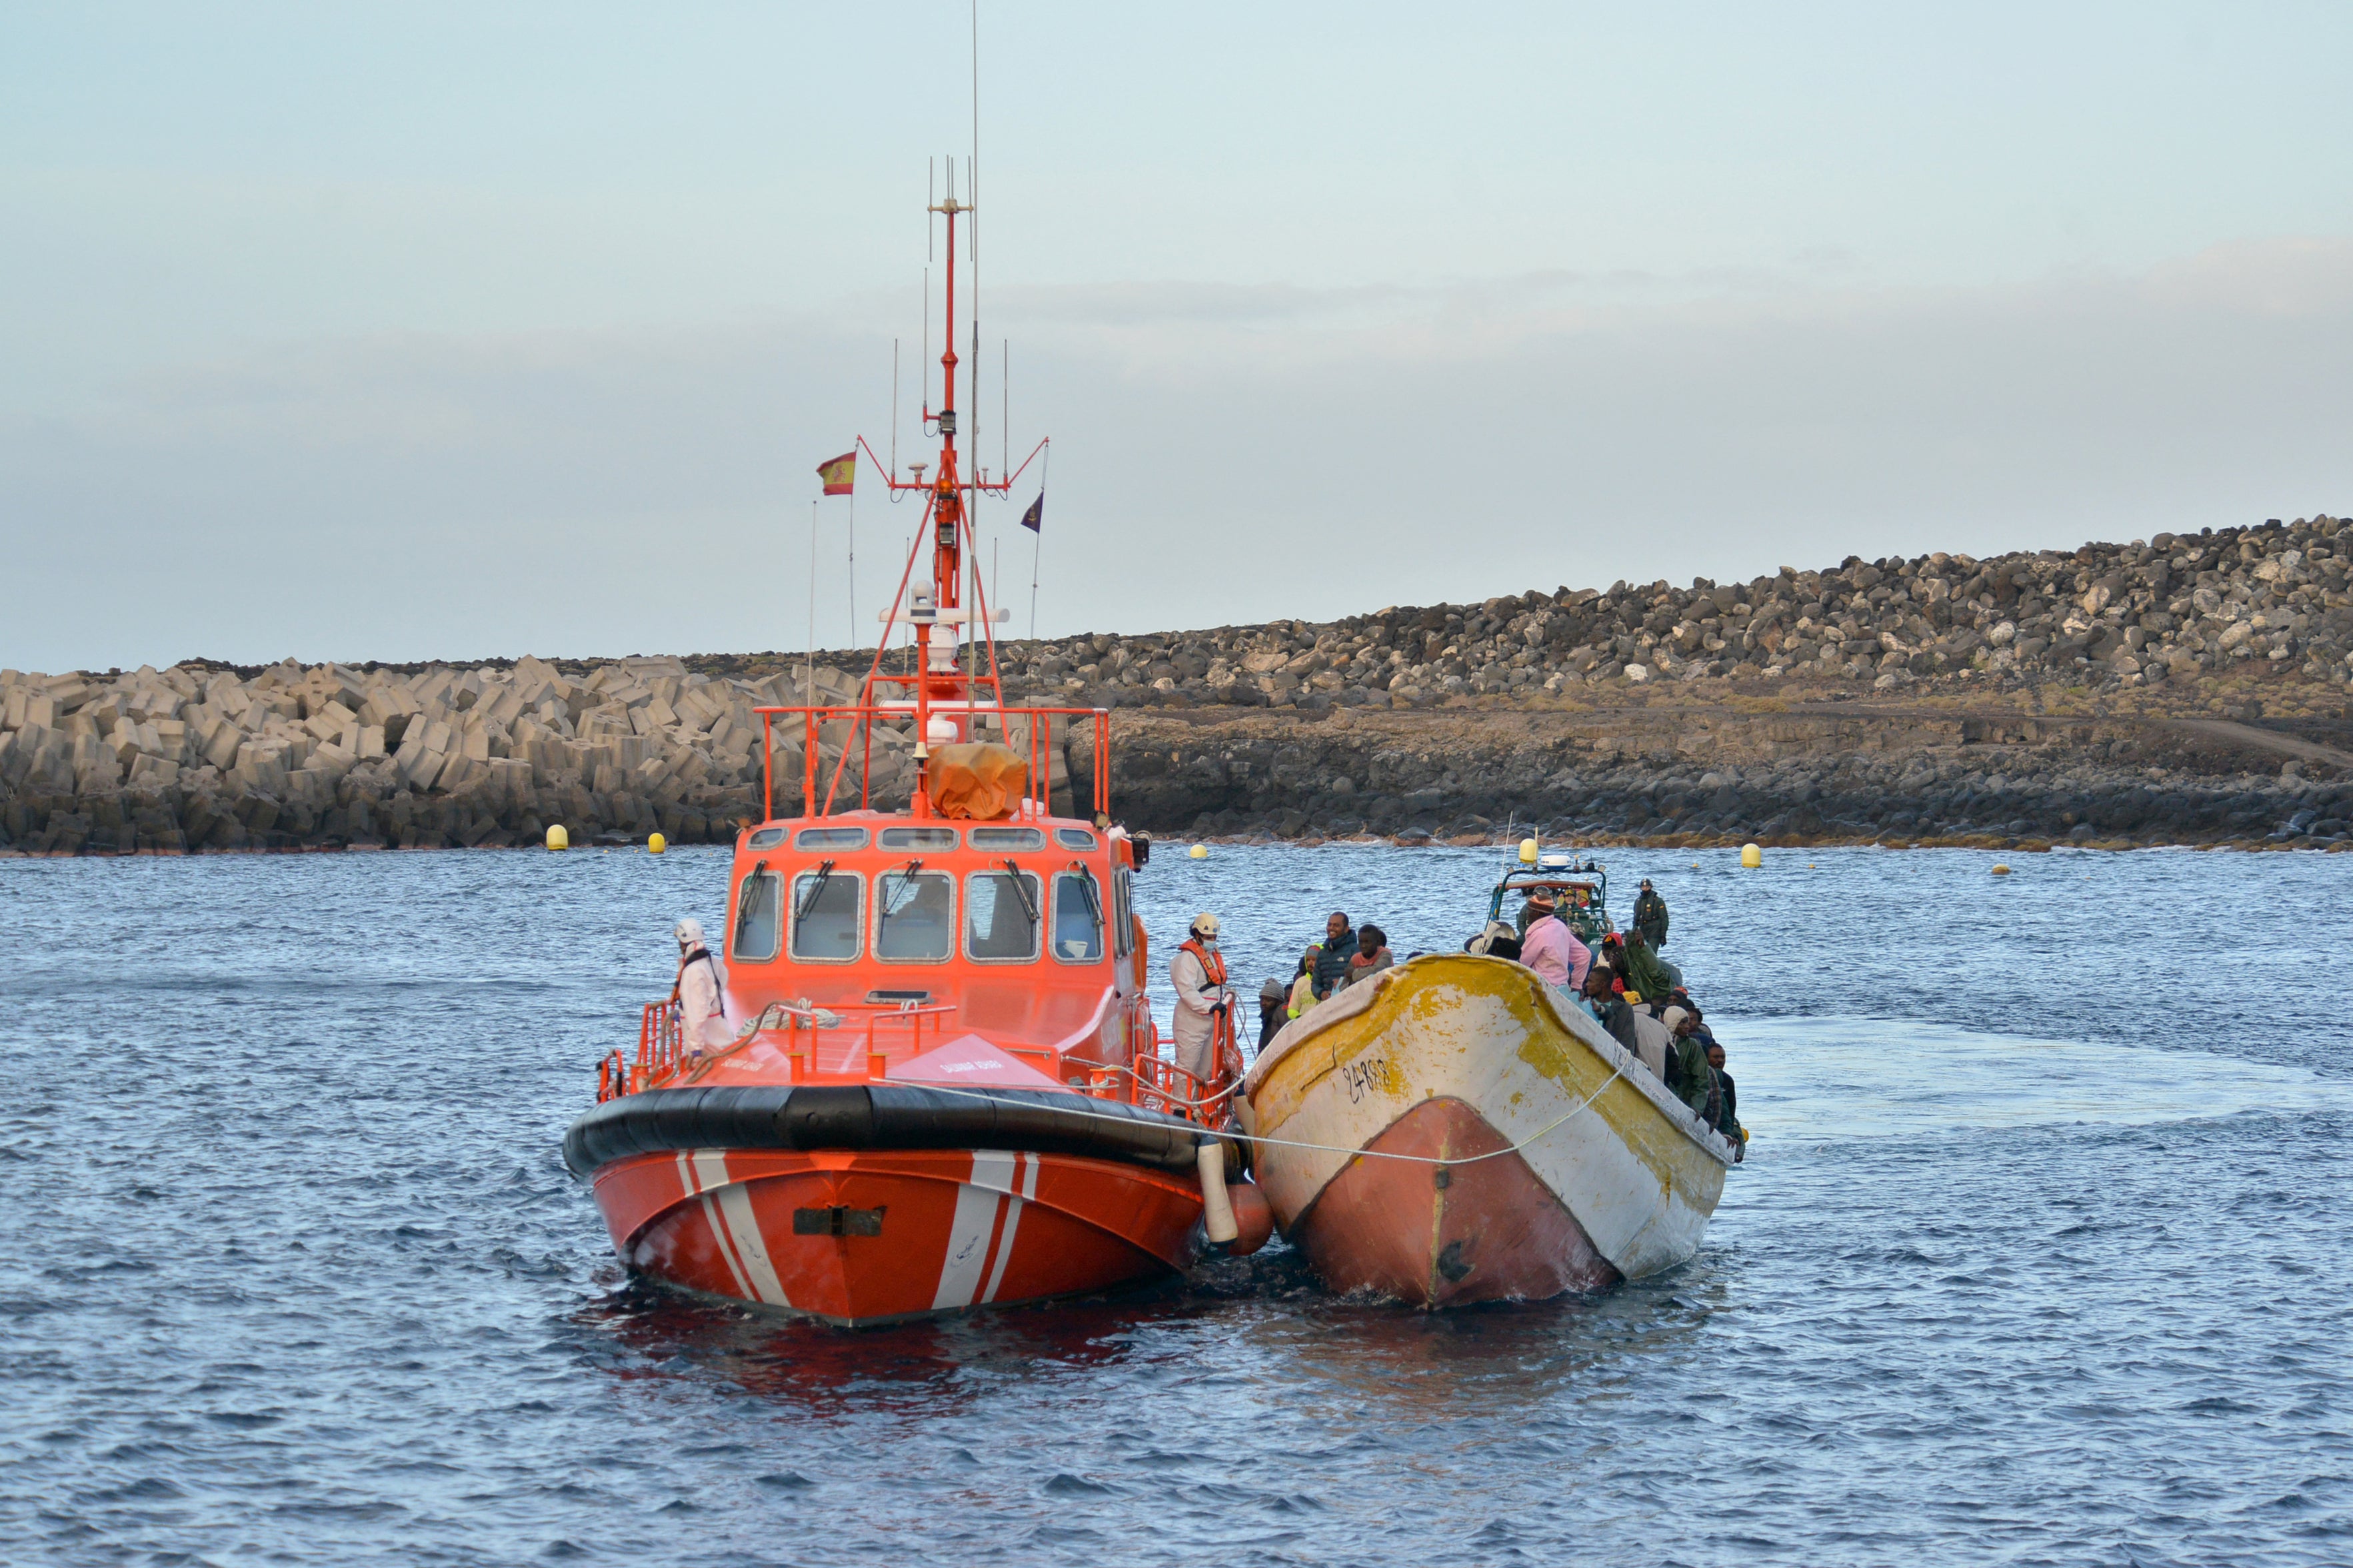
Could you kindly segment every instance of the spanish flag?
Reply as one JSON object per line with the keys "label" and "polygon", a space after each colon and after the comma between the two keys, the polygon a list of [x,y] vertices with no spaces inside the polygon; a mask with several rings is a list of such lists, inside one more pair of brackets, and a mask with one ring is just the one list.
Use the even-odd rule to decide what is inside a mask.
{"label": "spanish flag", "polygon": [[855,449],[821,464],[817,470],[823,483],[822,493],[827,496],[851,494],[854,487],[855,470]]}

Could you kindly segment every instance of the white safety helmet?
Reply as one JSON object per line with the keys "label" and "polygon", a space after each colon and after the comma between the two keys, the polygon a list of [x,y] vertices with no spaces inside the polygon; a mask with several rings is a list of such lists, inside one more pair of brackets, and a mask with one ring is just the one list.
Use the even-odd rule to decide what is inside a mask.
{"label": "white safety helmet", "polygon": [[1197,916],[1190,928],[1193,933],[1213,940],[1217,938],[1219,929],[1219,919],[1215,914],[1204,911]]}
{"label": "white safety helmet", "polygon": [[681,950],[702,944],[704,941],[703,930],[696,919],[685,918],[678,921],[674,929],[674,935]]}

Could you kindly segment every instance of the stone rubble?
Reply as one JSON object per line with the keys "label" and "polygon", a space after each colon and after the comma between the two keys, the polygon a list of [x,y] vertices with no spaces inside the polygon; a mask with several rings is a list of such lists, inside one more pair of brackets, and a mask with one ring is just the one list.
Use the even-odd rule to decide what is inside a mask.
{"label": "stone rubble", "polygon": [[[2353,675],[2353,618],[2340,520],[2323,518],[1979,560],[1939,553],[1717,584],[1553,591],[1311,623],[1000,644],[1009,701],[1120,710],[1113,805],[1134,826],[1202,833],[1467,837],[1532,819],[1585,837],[2045,841],[2341,843],[2347,805],[2331,747],[2246,753],[2152,721],[2052,719],[2020,734],[1959,719],[1857,731],[1857,720],[1761,717],[1721,723],[1674,705],[1808,694],[1917,707],[1961,696],[2024,701],[2050,690],[2151,702],[2254,673],[2339,700]],[[0,672],[0,852],[43,853],[533,845],[557,821],[580,843],[725,840],[761,810],[760,706],[853,700],[871,653],[836,651],[807,666],[786,655],[408,667],[283,664],[248,672],[202,663],[109,675]],[[877,727],[874,802],[902,804],[915,772],[905,733]],[[772,758],[779,812],[798,809],[804,761],[798,720],[779,722]],[[1093,765],[1083,724],[1048,747],[1059,804]],[[838,722],[818,739],[828,777],[844,737]]]}
{"label": "stone rubble", "polygon": [[1984,691],[2051,680],[2137,688],[2260,660],[2341,688],[2352,675],[2353,627],[2340,520],[2326,516],[2281,524],[1979,559],[1943,554],[1869,562],[1852,557],[1830,572],[1783,570],[1745,584],[1647,584],[1507,595],[1475,605],[1395,608],[1322,626],[1295,622],[1145,637],[1092,637],[1011,646],[1010,654],[1034,688],[1081,701],[1287,703],[1425,707],[1455,696],[1567,694],[1611,683],[1828,679],[1865,682],[1881,693],[1928,681],[1974,681]]}

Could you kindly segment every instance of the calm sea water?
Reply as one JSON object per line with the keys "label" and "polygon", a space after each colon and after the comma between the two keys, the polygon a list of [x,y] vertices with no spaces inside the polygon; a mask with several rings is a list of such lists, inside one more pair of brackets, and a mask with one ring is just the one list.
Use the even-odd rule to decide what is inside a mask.
{"label": "calm sea water", "polygon": [[[1721,855],[1611,855],[1621,917],[1637,876],[1655,876],[1675,910],[1671,944],[1726,1041],[1756,1142],[1694,1262],[1597,1298],[1436,1316],[1327,1297],[1280,1247],[1139,1296],[856,1335],[684,1300],[626,1279],[557,1143],[592,1091],[592,1063],[669,984],[671,921],[719,918],[723,860],[713,851],[0,862],[0,1048],[17,1085],[0,1111],[0,1191],[16,1218],[0,1300],[0,1559],[33,1563],[2341,1563],[2353,1560],[2352,1059],[2346,1026],[2353,857],[2027,855],[1998,880],[1986,855],[1778,852],[1757,873]],[[1196,863],[1165,848],[1140,884],[1160,952],[1198,908],[1224,915],[1238,981],[1283,972],[1335,905],[1385,925],[1397,951],[1455,946],[1475,925],[1496,852],[1219,847]]]}

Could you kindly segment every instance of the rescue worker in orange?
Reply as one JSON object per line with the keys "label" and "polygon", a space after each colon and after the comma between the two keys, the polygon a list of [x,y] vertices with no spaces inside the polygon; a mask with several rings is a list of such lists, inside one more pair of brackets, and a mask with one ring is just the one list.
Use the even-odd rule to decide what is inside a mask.
{"label": "rescue worker in orange", "polygon": [[1218,945],[1219,920],[1206,911],[1195,918],[1186,941],[1176,950],[1170,962],[1170,980],[1176,994],[1175,1032],[1176,1065],[1205,1083],[1213,1076],[1222,1021],[1230,1017],[1235,994],[1227,984],[1227,970]]}

